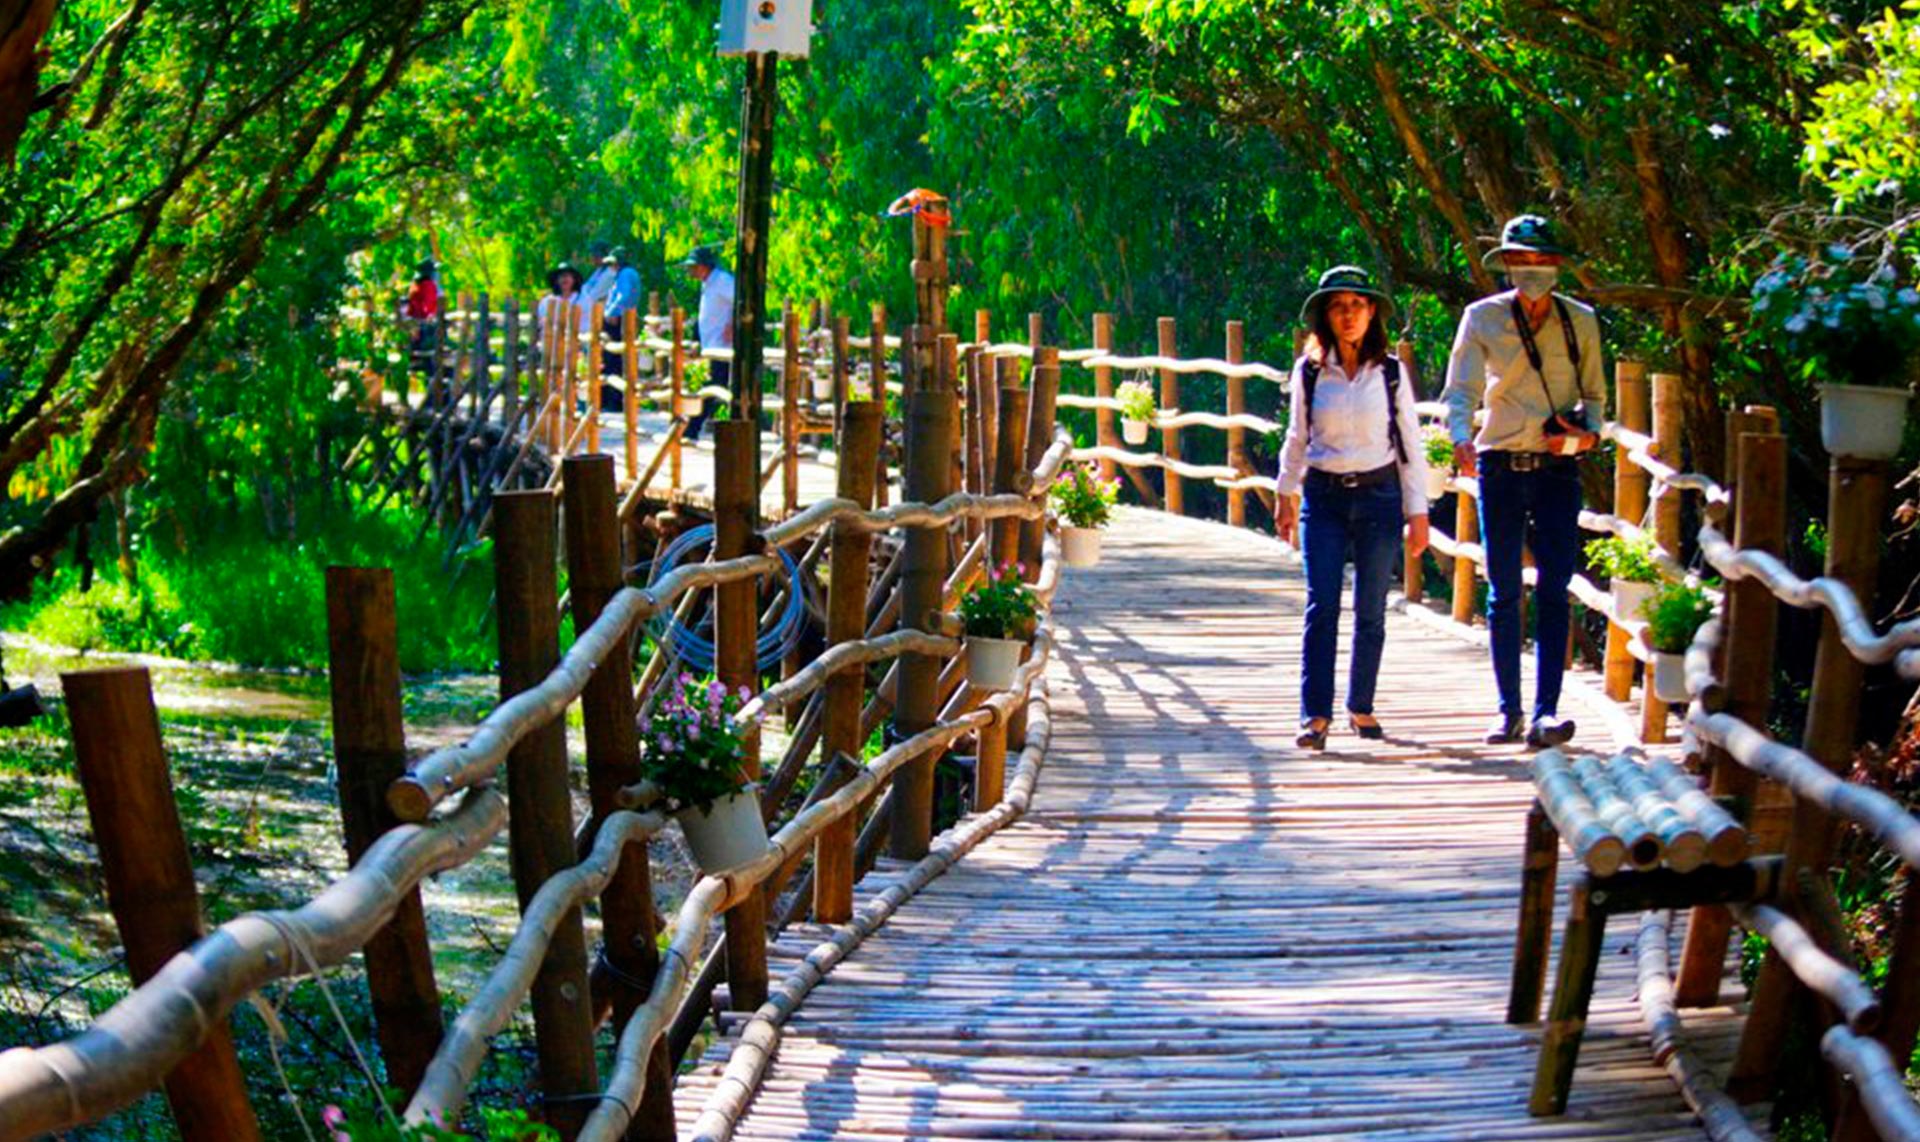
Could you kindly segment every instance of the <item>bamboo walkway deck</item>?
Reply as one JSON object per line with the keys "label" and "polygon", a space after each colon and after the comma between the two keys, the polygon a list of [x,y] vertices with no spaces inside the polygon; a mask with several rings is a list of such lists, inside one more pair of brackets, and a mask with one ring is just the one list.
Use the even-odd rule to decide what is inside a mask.
{"label": "bamboo walkway deck", "polygon": [[[1129,513],[1110,531],[1101,568],[1072,572],[1058,604],[1060,649],[1051,672],[1055,733],[1032,813],[988,840],[910,902],[815,989],[788,1026],[765,1084],[737,1131],[741,1139],[1491,1139],[1704,1138],[1670,1081],[1650,1060],[1634,1003],[1631,923],[1613,926],[1568,1115],[1532,1120],[1524,1111],[1538,1033],[1502,1024],[1528,784],[1521,753],[1478,744],[1493,698],[1482,649],[1404,617],[1392,620],[1379,711],[1394,740],[1372,751],[1338,733],[1323,756],[1293,748],[1297,648],[1305,587],[1272,543],[1252,534],[1153,513]],[[693,1122],[731,1047],[722,1040],[678,1084],[679,1122]],[[1596,688],[1574,682],[1567,705],[1591,747],[1611,745]],[[1695,1041],[1716,1064],[1731,1050],[1732,1011],[1690,1012]],[[772,950],[777,974],[817,944],[823,929],[797,925]],[[864,899],[898,871],[885,865],[861,885]]]}

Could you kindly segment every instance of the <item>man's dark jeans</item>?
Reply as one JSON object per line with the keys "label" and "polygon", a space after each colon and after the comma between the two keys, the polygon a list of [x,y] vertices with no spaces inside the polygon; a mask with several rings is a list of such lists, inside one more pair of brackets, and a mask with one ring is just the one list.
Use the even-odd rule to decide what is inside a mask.
{"label": "man's dark jeans", "polygon": [[[720,402],[713,398],[706,398],[702,404],[701,412],[689,421],[683,438],[688,441],[695,441],[700,438],[704,425],[716,410]],[[722,360],[713,360],[709,362],[710,374],[709,384],[724,388],[729,387],[731,362]]]}
{"label": "man's dark jeans", "polygon": [[1484,452],[1480,454],[1480,506],[1490,588],[1488,608],[1492,660],[1503,716],[1523,715],[1520,680],[1520,657],[1523,634],[1523,547],[1532,551],[1537,577],[1534,599],[1535,616],[1536,688],[1533,717],[1557,715],[1570,627],[1570,606],[1566,591],[1580,547],[1579,514],[1583,503],[1579,464],[1569,459],[1543,458],[1539,467],[1526,471],[1514,470],[1506,453]]}
{"label": "man's dark jeans", "polygon": [[1342,488],[1310,476],[1305,487],[1301,523],[1308,593],[1302,651],[1300,718],[1331,718],[1343,577],[1349,558],[1355,567],[1353,650],[1350,663],[1346,708],[1354,713],[1371,715],[1384,642],[1386,596],[1399,560],[1403,520],[1401,491],[1397,478],[1359,488]]}

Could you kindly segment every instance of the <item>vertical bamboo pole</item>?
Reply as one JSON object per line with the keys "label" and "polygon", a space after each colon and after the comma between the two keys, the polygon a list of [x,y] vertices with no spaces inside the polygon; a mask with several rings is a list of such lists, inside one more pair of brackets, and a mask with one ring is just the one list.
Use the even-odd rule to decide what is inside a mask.
{"label": "vertical bamboo pole", "polygon": [[[1882,462],[1834,455],[1830,460],[1828,547],[1823,575],[1844,582],[1854,593],[1867,613],[1872,615],[1883,535],[1880,525],[1889,491],[1888,466]],[[1865,668],[1846,646],[1831,613],[1822,609],[1820,636],[1802,745],[1808,754],[1843,780],[1852,764]],[[1764,1098],[1771,1093],[1779,1050],[1804,987],[1778,957],[1770,954],[1764,963],[1753,996],[1737,1062],[1728,1087],[1739,1096]],[[1796,798],[1791,811],[1782,883],[1797,897],[1801,871],[1824,880],[1839,833],[1838,823],[1814,802]],[[1889,973],[1886,1011],[1895,1012],[1893,989],[1906,988],[1911,1000],[1916,982]],[[1913,1045],[1909,1042],[1897,1059],[1910,1058]],[[1912,919],[1902,911],[1902,929],[1912,927]],[[1844,1102],[1858,1101],[1850,1086]]]}
{"label": "vertical bamboo pole", "polygon": [[1028,343],[1037,356],[1038,349],[1046,342],[1044,333],[1045,325],[1044,315],[1038,312],[1030,312],[1028,316]]}
{"label": "vertical bamboo pole", "polygon": [[[348,864],[356,864],[378,837],[401,823],[386,804],[385,789],[404,772],[406,762],[394,579],[391,569],[328,567],[325,580],[333,741]],[[377,1036],[390,1082],[409,1094],[416,1088],[443,1037],[439,997],[419,890],[406,893],[389,922],[366,943],[364,954]]]}
{"label": "vertical bamboo pole", "polygon": [[[501,696],[503,701],[540,683],[559,661],[555,499],[549,492],[502,492],[494,497],[496,552],[496,623],[498,631]],[[560,921],[532,989],[532,1004],[546,1120],[568,1140],[578,1133],[598,1089],[585,940],[578,908]],[[522,913],[550,877],[574,865],[573,827],[564,718],[557,717],[524,737],[508,754],[509,840],[515,886]]]}
{"label": "vertical bamboo pole", "polygon": [[[1765,725],[1770,696],[1779,604],[1765,584],[1753,578],[1734,582],[1727,587],[1725,689],[1728,712],[1752,725]],[[1786,448],[1784,436],[1748,434],[1738,440],[1741,470],[1740,491],[1735,503],[1735,544],[1742,549],[1784,554]],[[1725,907],[1706,906],[1693,909],[1676,983],[1676,1002],[1686,1006],[1706,1006],[1717,1002],[1731,922]],[[1716,746],[1706,752],[1711,769],[1711,793],[1751,803],[1758,777]],[[1656,386],[1656,422],[1660,413]]]}
{"label": "vertical bamboo pole", "polygon": [[[832,646],[864,637],[872,534],[841,521],[833,525],[828,603],[827,640]],[[813,906],[816,922],[841,923],[851,918],[853,905],[854,849],[858,822],[851,814],[822,831],[815,843]],[[878,451],[883,423],[883,405],[870,401],[849,405],[841,444],[842,462],[837,473],[837,495],[868,507],[872,502],[877,469],[872,456]],[[822,753],[829,758],[841,752],[858,759],[864,743],[860,734],[865,668],[856,667],[833,674],[826,683],[822,712]]]}
{"label": "vertical bamboo pole", "polygon": [[490,300],[487,292],[482,291],[477,295],[475,319],[473,323],[471,356],[473,395],[472,409],[476,422],[483,419],[492,397],[490,326]]}
{"label": "vertical bamboo pole", "polygon": [[502,318],[504,351],[502,388],[503,394],[502,424],[511,426],[518,414],[522,394],[519,387],[521,383],[520,373],[521,359],[519,341],[522,317],[516,299],[510,298],[503,304]]}
{"label": "vertical bamboo pole", "polygon": [[[623,585],[613,457],[598,454],[565,459],[563,489],[570,606],[577,631],[588,629]],[[638,1006],[648,998],[643,982],[653,980],[660,966],[648,847],[644,841],[627,845],[602,895],[600,909],[606,970],[593,976],[595,1015],[611,1004],[616,1037]],[[592,818],[586,844],[605,818],[618,809],[618,791],[640,780],[639,747],[631,655],[624,645],[595,668],[581,695]],[[629,1138],[670,1139],[674,1136],[670,1059],[663,1039],[649,1058],[646,1093]],[[624,322],[631,337],[636,315],[630,309]]]}
{"label": "vertical bamboo pole", "polygon": [[801,355],[801,322],[792,304],[787,302],[783,316],[783,365],[781,377],[782,410],[781,421],[783,474],[782,479],[782,501],[785,514],[790,516],[798,510],[800,495],[798,457],[800,418],[802,360]]}
{"label": "vertical bamboo pole", "polygon": [[[1471,625],[1475,612],[1476,578],[1479,565],[1471,558],[1464,554],[1454,558],[1452,592],[1452,620],[1463,625]],[[1454,539],[1459,544],[1478,544],[1480,540],[1477,505],[1478,501],[1474,496],[1462,493],[1456,495]]]}
{"label": "vertical bamboo pole", "polygon": [[624,427],[624,455],[626,480],[630,483],[639,478],[639,434],[638,411],[641,391],[639,365],[643,327],[636,309],[630,307],[623,315],[622,330],[623,351],[621,355],[624,385],[622,404]]}
{"label": "vertical bamboo pole", "polygon": [[[1030,474],[1038,465],[1053,442],[1057,397],[1060,381],[1059,350],[1053,346],[1037,350],[1030,386],[1031,395],[1026,436],[1024,472]],[[1044,536],[1044,519],[1023,520],[1020,527],[1019,558],[1026,568],[1028,582],[1037,579]]]}
{"label": "vertical bamboo pole", "polygon": [[[929,387],[912,394],[908,399],[906,501],[932,504],[948,494],[954,394]],[[908,528],[905,540],[905,562],[900,582],[901,628],[928,631],[941,608],[948,561],[947,532],[943,526]],[[928,754],[905,764],[894,776],[889,852],[897,859],[917,860],[926,855],[930,843],[936,756]],[[895,738],[902,741],[930,727],[937,715],[940,658],[910,653],[900,659],[894,722]]]}
{"label": "vertical bamboo pole", "polygon": [[[560,350],[559,332],[566,307],[564,303],[555,300],[548,308],[543,319],[536,312],[536,319],[540,326],[540,357],[535,398],[535,416],[539,418],[555,388]],[[536,437],[536,442],[552,448],[552,422],[530,425],[529,435]]]}
{"label": "vertical bamboo pole", "polygon": [[[1657,373],[1652,377],[1653,452],[1662,461],[1676,466],[1680,465],[1684,416],[1684,380],[1680,375]],[[1654,535],[1662,549],[1677,555],[1680,549],[1680,494],[1677,489],[1664,488],[1654,506]],[[1642,696],[1642,741],[1651,744],[1665,742],[1667,737],[1668,706],[1653,695],[1650,687],[1645,687]]]}
{"label": "vertical bamboo pole", "polygon": [[[888,392],[887,388],[886,349],[887,313],[884,303],[873,303],[871,307],[869,355],[870,363],[872,397],[884,410],[887,406]],[[881,444],[876,457],[875,504],[880,508],[888,505],[891,493],[888,465],[888,448],[883,427]]]}
{"label": "vertical bamboo pole", "polygon": [[[1095,414],[1095,444],[1102,448],[1117,447],[1119,443],[1114,430],[1115,412],[1110,407],[1098,407]],[[1092,328],[1092,347],[1104,353],[1110,353],[1113,346],[1113,315],[1109,313],[1094,313]],[[1097,366],[1093,369],[1095,397],[1109,400],[1113,395],[1114,386],[1111,366]],[[1110,459],[1103,458],[1097,462],[1100,477],[1107,480],[1114,479],[1116,464]]]}
{"label": "vertical bamboo pole", "polygon": [[[1415,554],[1410,546],[1403,549],[1402,594],[1409,603],[1420,603],[1424,597],[1424,555]],[[1394,346],[1394,352],[1407,379],[1409,390],[1418,401],[1421,390],[1414,364],[1413,344],[1409,341],[1401,340]],[[1236,470],[1244,475],[1251,470],[1250,465],[1236,465]],[[1409,448],[1418,447],[1424,448],[1424,440],[1407,442]],[[1430,519],[1435,509],[1435,504],[1429,504]]]}
{"label": "vertical bamboo pole", "polygon": [[[669,353],[670,414],[679,419],[684,383],[685,357],[684,343],[685,331],[685,316],[683,308],[677,305],[672,309],[670,324],[671,349]],[[669,439],[669,473],[672,498],[676,500],[683,485],[683,436],[675,433]]]}
{"label": "vertical bamboo pole", "polygon": [[454,310],[446,324],[453,351],[453,361],[448,370],[446,395],[449,406],[457,404],[460,396],[464,395],[465,381],[470,378],[473,295],[463,290],[458,293]]}
{"label": "vertical bamboo pole", "polygon": [[590,453],[599,451],[600,415],[605,372],[603,354],[604,322],[604,304],[596,301],[591,308],[589,336],[584,368],[587,379],[583,413],[589,420],[583,448]]}
{"label": "vertical bamboo pole", "polygon": [[[757,426],[744,418],[745,410],[736,410],[736,416],[714,424],[715,464],[715,560],[725,560],[749,554],[753,541],[758,507]],[[741,580],[716,588],[716,667],[719,680],[731,690],[759,688],[756,649],[759,622],[757,581]],[[767,1000],[768,982],[764,895],[751,891],[725,915],[727,971],[731,1005],[735,1011],[754,1011]],[[751,734],[746,743],[748,777],[757,781],[760,775],[759,734]]]}
{"label": "vertical bamboo pole", "polygon": [[[1650,428],[1650,394],[1644,365],[1639,362],[1622,360],[1616,364],[1616,408],[1618,423],[1630,431],[1645,434]],[[1650,476],[1625,456],[1624,450],[1618,450],[1615,457],[1613,515],[1638,524],[1644,521],[1647,512]],[[1636,661],[1630,652],[1628,631],[1615,623],[1609,623],[1605,655],[1605,687],[1608,697],[1617,702],[1625,702],[1630,699]]]}
{"label": "vertical bamboo pole", "polygon": [[[1181,395],[1180,374],[1164,367],[1160,372],[1160,410],[1164,415],[1179,410]],[[1164,471],[1164,494],[1166,510],[1173,515],[1184,515],[1184,481],[1172,469]],[[1174,317],[1159,317],[1157,324],[1159,355],[1170,358],[1177,356]],[[1179,461],[1182,455],[1179,429],[1162,428],[1162,453],[1166,460]]]}
{"label": "vertical bamboo pole", "polygon": [[[122,939],[129,975],[136,986],[146,982],[171,958],[205,934],[192,867],[171,784],[145,667],[62,674],[80,783],[84,793],[110,909]],[[260,1136],[225,1019],[211,1025],[200,1045],[168,1074],[165,1083],[167,1099],[184,1142],[257,1142]]]}
{"label": "vertical bamboo pole", "polygon": [[[1231,425],[1227,430],[1227,457],[1229,466],[1240,476],[1248,475],[1252,469],[1246,446],[1246,429],[1238,425]],[[1246,382],[1244,377],[1230,376],[1225,379],[1227,415],[1237,417],[1246,413]],[[1238,364],[1244,360],[1244,324],[1240,321],[1227,321],[1226,326],[1225,358],[1229,363]],[[1235,488],[1227,491],[1227,521],[1230,526],[1242,527],[1246,525],[1245,490]]]}
{"label": "vertical bamboo pole", "polygon": [[[1029,391],[1016,385],[1002,385],[997,405],[996,458],[992,489],[997,494],[1011,493],[1020,490],[1029,424]],[[989,522],[990,538],[987,553],[988,573],[992,574],[999,566],[1018,559],[1021,532],[1020,521],[1012,517],[1000,517]]]}

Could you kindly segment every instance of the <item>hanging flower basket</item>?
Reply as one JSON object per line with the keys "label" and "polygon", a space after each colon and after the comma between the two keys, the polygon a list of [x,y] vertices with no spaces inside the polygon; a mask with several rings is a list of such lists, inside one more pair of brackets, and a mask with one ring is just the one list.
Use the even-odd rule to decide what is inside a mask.
{"label": "hanging flower basket", "polygon": [[1092,568],[1100,563],[1102,541],[1102,528],[1062,527],[1062,548],[1067,566],[1078,568]]}
{"label": "hanging flower basket", "polygon": [[1832,383],[1819,386],[1821,409],[1821,433],[1823,446],[1832,455],[1877,460],[1890,460],[1900,451],[1912,393],[1907,388]]}
{"label": "hanging flower basket", "polygon": [[703,411],[704,398],[697,393],[684,392],[675,399],[675,411],[678,416],[689,418],[697,416]]}
{"label": "hanging flower basket", "polygon": [[1125,443],[1132,445],[1141,445],[1147,443],[1149,436],[1149,425],[1146,420],[1122,419],[1122,436]]}
{"label": "hanging flower basket", "polygon": [[673,814],[681,826],[695,860],[706,874],[719,874],[753,861],[766,852],[768,841],[756,786],[750,785],[705,807],[691,806]]}
{"label": "hanging flower basket", "polygon": [[1654,652],[1650,666],[1651,684],[1655,697],[1671,705],[1684,705],[1690,701],[1686,683],[1684,655],[1664,652]]}
{"label": "hanging flower basket", "polygon": [[824,402],[831,401],[833,397],[833,378],[830,372],[814,372],[810,378],[810,387],[812,399],[817,402]]}
{"label": "hanging flower basket", "polygon": [[1437,501],[1445,495],[1448,490],[1447,486],[1451,473],[1445,468],[1440,468],[1429,466],[1426,471],[1425,488],[1427,497],[1430,503]]}
{"label": "hanging flower basket", "polygon": [[1006,690],[1011,688],[1020,665],[1023,651],[1028,644],[1021,640],[969,636],[966,640],[968,682],[975,690]]}

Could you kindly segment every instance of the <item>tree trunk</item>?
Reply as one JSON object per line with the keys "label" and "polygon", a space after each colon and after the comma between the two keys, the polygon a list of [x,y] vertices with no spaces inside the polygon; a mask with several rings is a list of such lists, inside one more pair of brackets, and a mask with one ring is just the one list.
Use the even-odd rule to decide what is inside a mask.
{"label": "tree trunk", "polygon": [[40,41],[50,26],[56,6],[56,0],[0,0],[0,166],[10,167],[18,141],[32,112],[37,93],[40,64]]}
{"label": "tree trunk", "polygon": [[1482,293],[1493,292],[1492,274],[1480,263],[1473,229],[1467,217],[1464,205],[1429,152],[1399,86],[1397,76],[1387,63],[1376,57],[1372,62],[1374,77],[1385,110],[1392,121],[1415,168],[1427,188],[1436,208],[1448,223],[1463,251],[1475,286]]}

